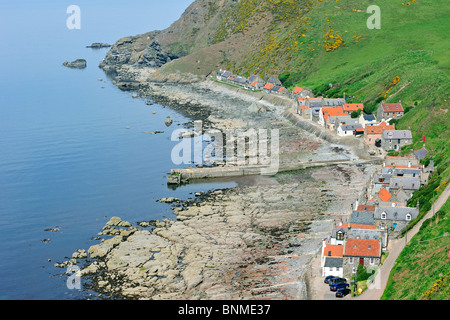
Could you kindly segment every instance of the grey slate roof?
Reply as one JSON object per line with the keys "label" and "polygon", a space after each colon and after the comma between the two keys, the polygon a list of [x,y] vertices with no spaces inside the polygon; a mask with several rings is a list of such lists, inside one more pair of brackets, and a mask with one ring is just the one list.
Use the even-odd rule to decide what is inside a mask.
{"label": "grey slate roof", "polygon": [[335,268],[335,267],[342,268],[343,266],[343,258],[331,257],[326,257],[325,260],[324,267]]}
{"label": "grey slate roof", "polygon": [[392,176],[390,180],[390,188],[402,188],[405,190],[417,190],[419,189],[421,184],[420,182],[420,178],[418,177],[406,177]]}
{"label": "grey slate roof", "polygon": [[363,128],[364,127],[360,124],[344,124],[346,125],[342,125],[341,128],[344,131],[353,131],[359,128]]}
{"label": "grey slate roof", "polygon": [[272,91],[276,91],[277,92],[282,88],[279,86],[273,86],[274,87],[270,90]]}
{"label": "grey slate roof", "polygon": [[384,131],[383,132],[383,138],[386,139],[412,139],[412,135],[410,130],[386,130]]}
{"label": "grey slate roof", "polygon": [[423,160],[426,156],[428,152],[425,147],[422,148],[413,152],[417,159],[418,158],[419,160]]}
{"label": "grey slate roof", "polygon": [[415,219],[418,215],[418,209],[416,208],[404,207],[386,207],[378,206],[376,209],[374,217],[378,220],[385,220],[381,218],[382,213],[386,213],[386,220],[393,220],[406,221],[406,218],[407,214],[411,214],[411,219]]}
{"label": "grey slate roof", "polygon": [[337,106],[341,105],[341,106],[345,104],[345,100],[342,98],[335,98],[329,99],[325,98],[327,99],[323,99],[323,105],[326,106]]}
{"label": "grey slate roof", "polygon": [[374,115],[373,114],[369,114],[367,115],[363,115],[364,120],[369,121],[375,121],[376,119]]}
{"label": "grey slate roof", "polygon": [[386,173],[377,173],[374,178],[374,183],[377,184],[388,184],[390,183],[391,175],[392,174]]}
{"label": "grey slate roof", "polygon": [[352,224],[360,224],[373,225],[374,223],[374,213],[372,212],[357,211],[353,211],[351,215],[350,216],[350,221],[348,221]]}

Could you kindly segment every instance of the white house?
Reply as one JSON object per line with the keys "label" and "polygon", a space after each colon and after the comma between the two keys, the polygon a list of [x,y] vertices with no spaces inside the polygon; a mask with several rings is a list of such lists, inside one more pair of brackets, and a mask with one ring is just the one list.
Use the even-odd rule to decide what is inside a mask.
{"label": "white house", "polygon": [[362,125],[358,123],[359,124],[343,124],[341,123],[338,128],[337,130],[337,134],[340,136],[351,136],[355,134],[356,129],[363,129]]}
{"label": "white house", "polygon": [[332,276],[339,277],[343,277],[343,258],[331,257],[326,257],[325,260],[324,265],[322,268],[322,275],[323,277]]}

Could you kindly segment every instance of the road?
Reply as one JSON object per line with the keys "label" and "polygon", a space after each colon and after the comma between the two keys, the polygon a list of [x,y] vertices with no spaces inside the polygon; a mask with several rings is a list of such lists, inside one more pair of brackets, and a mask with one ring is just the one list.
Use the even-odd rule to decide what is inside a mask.
{"label": "road", "polygon": [[381,297],[386,287],[390,273],[400,253],[407,244],[419,230],[423,222],[424,221],[430,218],[444,205],[448,198],[450,193],[450,186],[449,184],[440,197],[436,200],[431,209],[415,226],[415,227],[410,230],[404,238],[390,241],[388,246],[389,254],[387,258],[379,270],[379,272],[375,278],[373,284],[362,294],[353,300],[380,300]]}

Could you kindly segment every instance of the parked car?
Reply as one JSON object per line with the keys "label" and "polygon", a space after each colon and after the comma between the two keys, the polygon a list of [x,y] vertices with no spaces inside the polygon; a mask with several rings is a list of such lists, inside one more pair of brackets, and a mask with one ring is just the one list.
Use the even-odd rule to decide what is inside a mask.
{"label": "parked car", "polygon": [[332,276],[328,276],[324,279],[324,283],[330,284],[329,283],[329,281],[335,278],[339,278],[340,277]]}
{"label": "parked car", "polygon": [[334,278],[330,280],[329,280],[328,284],[331,285],[341,283],[345,283],[348,281],[344,278],[336,277]]}
{"label": "parked car", "polygon": [[344,289],[349,287],[349,284],[347,283],[337,283],[339,284],[334,284],[330,286],[330,291],[336,291],[340,289]]}
{"label": "parked car", "polygon": [[342,298],[344,297],[352,291],[348,288],[342,288],[337,290],[335,296],[338,297],[342,297]]}

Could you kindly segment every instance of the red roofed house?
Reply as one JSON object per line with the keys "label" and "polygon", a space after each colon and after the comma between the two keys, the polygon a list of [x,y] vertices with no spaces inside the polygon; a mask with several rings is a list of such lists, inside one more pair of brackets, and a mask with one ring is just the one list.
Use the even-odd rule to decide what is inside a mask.
{"label": "red roofed house", "polygon": [[404,110],[402,106],[401,102],[397,103],[385,103],[381,102],[377,110],[377,118],[379,121],[385,119],[383,120],[392,119],[390,118],[396,119],[401,118],[404,114]]}
{"label": "red roofed house", "polygon": [[359,110],[363,111],[363,104],[361,103],[352,103],[350,104],[344,104],[343,107],[343,111],[346,113],[350,115],[353,112]]}
{"label": "red roofed house", "polygon": [[358,265],[362,265],[367,267],[380,265],[381,259],[382,248],[381,243],[381,239],[349,239],[344,243],[343,262],[344,275],[350,275],[356,272]]}
{"label": "red roofed house", "polygon": [[392,125],[388,125],[383,121],[377,126],[367,126],[364,130],[364,136],[365,144],[368,145],[375,145],[376,140],[379,139],[381,143],[382,134],[384,130],[395,130],[395,127]]}
{"label": "red roofed house", "polygon": [[270,93],[270,91],[274,86],[274,84],[272,83],[268,83],[262,88],[266,90],[266,92]]}
{"label": "red roofed house", "polygon": [[325,240],[323,241],[321,262],[322,270],[322,275],[325,277],[330,276],[334,276],[343,277],[343,255],[344,245],[336,245],[326,244]]}
{"label": "red roofed house", "polygon": [[303,90],[303,88],[296,86],[292,92],[292,94],[297,95],[299,95]]}
{"label": "red roofed house", "polygon": [[387,202],[391,199],[392,195],[384,188],[383,188],[379,191],[378,195],[381,201],[386,202]]}
{"label": "red roofed house", "polygon": [[319,124],[325,126],[327,121],[329,117],[343,116],[347,116],[347,115],[343,110],[341,106],[336,106],[338,107],[329,107],[320,109],[319,114]]}

